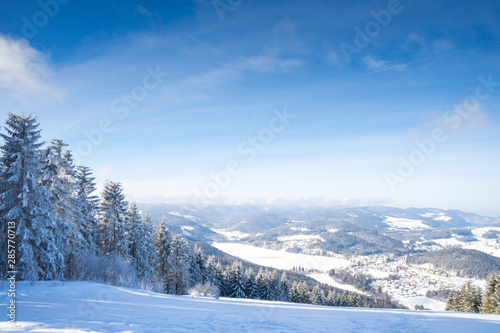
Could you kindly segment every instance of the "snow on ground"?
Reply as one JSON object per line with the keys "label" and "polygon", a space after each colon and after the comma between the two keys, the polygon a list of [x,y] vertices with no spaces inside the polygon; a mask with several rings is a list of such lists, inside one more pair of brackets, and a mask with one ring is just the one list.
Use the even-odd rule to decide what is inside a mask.
{"label": "snow on ground", "polygon": [[331,233],[335,233],[339,231],[339,229],[327,229],[327,231]]}
{"label": "snow on ground", "polygon": [[435,311],[445,311],[446,307],[446,303],[438,300],[433,299],[423,296],[417,296],[419,297],[401,298],[395,298],[397,301],[411,309],[414,309],[415,305],[422,305],[427,309]]}
{"label": "snow on ground", "polygon": [[446,222],[452,219],[452,218],[445,215],[443,214],[445,213],[440,213],[439,216],[434,218],[434,220],[440,221],[444,221]]}
{"label": "snow on ground", "polygon": [[304,232],[305,231],[309,231],[309,229],[308,228],[300,227],[292,227],[289,229],[296,231],[300,231]]}
{"label": "snow on ground", "polygon": [[[0,323],[0,332],[71,332],[75,333],[88,332],[167,332],[171,333],[184,332],[285,332],[289,333],[302,332],[382,332],[386,333],[401,332],[434,332],[447,333],[474,332],[491,333],[500,331],[500,316],[443,312],[327,307],[279,302],[222,298],[218,300],[210,298],[166,295],[147,291],[83,282],[69,282],[63,283],[43,282],[32,285],[25,282],[17,283],[18,296],[17,301],[17,323],[13,325],[5,321]],[[5,312],[7,284],[3,283],[1,297],[1,305]]]}
{"label": "snow on ground", "polygon": [[251,235],[247,233],[243,233],[239,231],[231,231],[224,229],[212,229],[212,231],[213,231],[224,236],[229,240],[237,240],[245,238],[250,236]]}
{"label": "snow on ground", "polygon": [[320,236],[316,235],[293,235],[289,236],[282,236],[277,238],[278,240],[283,242],[290,241],[310,241],[319,240],[324,242],[324,241]]}
{"label": "snow on ground", "polygon": [[303,267],[306,269],[315,269],[321,271],[326,271],[332,269],[341,268],[349,266],[349,261],[340,255],[332,257],[299,254],[282,251],[273,250],[261,248],[245,244],[233,243],[214,243],[213,246],[222,251],[246,261],[248,261],[259,265],[271,267],[279,269],[289,270],[295,267]]}
{"label": "snow on ground", "polygon": [[386,220],[384,222],[394,229],[408,229],[412,230],[421,229],[432,229],[431,227],[425,224],[420,220],[409,219],[386,216]]}
{"label": "snow on ground", "polygon": [[311,273],[306,275],[321,283],[323,283],[339,289],[345,290],[362,294],[366,294],[364,292],[357,289],[354,286],[346,284],[343,284],[336,281],[326,273]]}
{"label": "snow on ground", "polygon": [[197,222],[199,220],[197,217],[190,215],[184,215],[179,212],[175,212],[173,211],[168,214],[171,215],[182,217],[185,218],[194,222]]}

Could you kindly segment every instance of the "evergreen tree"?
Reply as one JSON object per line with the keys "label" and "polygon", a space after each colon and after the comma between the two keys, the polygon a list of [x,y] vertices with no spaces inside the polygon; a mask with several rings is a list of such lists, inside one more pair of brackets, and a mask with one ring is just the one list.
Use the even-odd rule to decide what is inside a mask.
{"label": "evergreen tree", "polygon": [[171,246],[172,240],[169,229],[166,226],[165,216],[163,217],[160,223],[158,231],[156,235],[156,247],[158,260],[157,263],[157,268],[158,280],[162,285],[165,292],[166,292],[170,289],[169,282],[169,259],[171,252]]}
{"label": "evergreen tree", "polygon": [[321,305],[323,304],[324,295],[323,291],[319,288],[319,285],[316,285],[313,289],[310,295],[310,301],[312,304]]}
{"label": "evergreen tree", "polygon": [[278,291],[279,291],[279,299],[280,301],[289,302],[291,301],[291,297],[288,283],[287,279],[286,272],[283,272],[280,279]]}
{"label": "evergreen tree", "polygon": [[300,296],[298,283],[295,280],[292,284],[290,296],[291,296],[291,301],[294,303],[299,303],[300,301]]}
{"label": "evergreen tree", "polygon": [[76,196],[75,169],[71,153],[66,149],[67,145],[61,140],[52,140],[51,145],[47,146],[42,155],[42,160],[44,164],[43,171],[42,185],[46,187],[49,191],[51,204],[56,208],[55,213],[58,219],[64,222],[60,224],[61,228],[58,232],[69,240],[69,247],[65,248],[63,253],[66,258],[67,276],[74,276],[77,269],[77,262],[78,254],[89,249],[90,245],[83,235],[84,231],[82,222],[85,218],[79,208],[81,204]]}
{"label": "evergreen tree", "polygon": [[1,160],[3,181],[2,190],[0,194],[0,219],[4,236],[6,234],[8,223],[15,225],[17,249],[16,253],[17,257],[16,264],[21,279],[33,280],[46,279],[64,279],[65,261],[64,253],[69,244],[67,233],[59,231],[66,229],[63,222],[56,215],[56,209],[50,201],[50,193],[46,187],[42,185],[43,176],[42,172],[43,164],[41,160],[41,147],[43,143],[39,142],[41,137],[36,118],[30,116],[9,114],[6,123],[7,134],[1,134],[4,141]]}
{"label": "evergreen tree", "polygon": [[481,289],[474,286],[470,281],[465,284],[462,287],[458,292],[450,294],[448,301],[446,310],[451,311],[467,312],[478,313],[481,307]]}
{"label": "evergreen tree", "polygon": [[189,287],[193,286],[199,283],[202,284],[206,282],[205,261],[204,257],[203,252],[196,244],[193,250],[189,259],[189,274],[190,280]]}
{"label": "evergreen tree", "polygon": [[255,299],[259,298],[256,287],[255,276],[254,270],[250,267],[246,269],[244,276],[244,286],[245,294],[246,294],[248,298]]}
{"label": "evergreen tree", "polygon": [[255,279],[255,288],[258,300],[259,299],[266,300],[267,292],[267,282],[268,278],[267,278],[266,274],[262,268],[260,268]]}
{"label": "evergreen tree", "polygon": [[299,303],[306,303],[306,304],[310,303],[310,298],[308,289],[304,281],[298,285],[298,295]]}
{"label": "evergreen tree", "polygon": [[147,213],[144,220],[141,218],[136,205],[134,202],[130,204],[127,216],[127,226],[130,234],[129,251],[130,262],[137,272],[139,278],[147,280],[151,280],[154,275],[154,267],[156,259],[154,237],[150,218]]}
{"label": "evergreen tree", "polygon": [[76,168],[75,179],[75,185],[76,197],[79,203],[79,208],[82,226],[81,231],[82,235],[89,247],[89,251],[95,254],[100,243],[98,237],[98,229],[99,198],[93,194],[96,190],[95,179],[92,175],[92,172],[90,168],[83,166],[79,166]]}
{"label": "evergreen tree", "polygon": [[482,298],[482,305],[480,309],[482,313],[496,314],[500,314],[500,273],[493,273],[488,277],[487,282],[486,288]]}
{"label": "evergreen tree", "polygon": [[229,278],[228,285],[230,289],[229,297],[242,298],[246,298],[244,280],[242,269],[241,262],[235,261],[232,265],[229,274]]}
{"label": "evergreen tree", "polygon": [[326,305],[331,306],[337,306],[337,301],[335,291],[331,290],[329,290],[328,294],[325,301]]}
{"label": "evergreen tree", "polygon": [[106,181],[102,195],[101,212],[100,228],[101,246],[105,253],[112,256],[119,256],[126,260],[129,260],[129,242],[130,234],[125,220],[127,203],[124,196],[121,184],[117,182]]}
{"label": "evergreen tree", "polygon": [[155,268],[158,260],[156,248],[154,226],[153,228],[152,222],[150,216],[148,212],[146,212],[141,228],[143,243],[139,248],[139,253],[143,253],[140,259],[137,263],[138,267],[143,267],[138,276],[145,279],[148,281],[153,280],[156,276],[156,272]]}
{"label": "evergreen tree", "polygon": [[168,292],[175,294],[181,294],[185,293],[187,287],[189,278],[188,271],[189,249],[185,240],[182,237],[175,235],[172,240],[170,254],[167,261],[169,271],[168,274],[168,284],[169,288]]}

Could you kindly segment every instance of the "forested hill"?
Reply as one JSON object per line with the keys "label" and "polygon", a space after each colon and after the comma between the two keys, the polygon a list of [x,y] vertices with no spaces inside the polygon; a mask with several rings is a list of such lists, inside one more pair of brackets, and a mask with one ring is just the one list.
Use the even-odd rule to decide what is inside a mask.
{"label": "forested hill", "polygon": [[474,278],[485,279],[491,272],[500,271],[500,258],[475,250],[455,248],[447,249],[408,256],[407,260],[407,264],[417,264],[417,265],[429,263],[433,265],[436,270],[453,271],[459,276]]}

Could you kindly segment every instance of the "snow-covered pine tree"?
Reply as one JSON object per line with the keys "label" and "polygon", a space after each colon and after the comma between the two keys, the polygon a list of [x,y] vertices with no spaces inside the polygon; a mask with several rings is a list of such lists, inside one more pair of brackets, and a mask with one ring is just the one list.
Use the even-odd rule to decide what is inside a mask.
{"label": "snow-covered pine tree", "polygon": [[310,301],[312,304],[321,305],[323,304],[324,293],[322,296],[322,290],[320,289],[318,283],[312,290],[311,294],[310,295]]}
{"label": "snow-covered pine tree", "polygon": [[190,256],[189,261],[189,274],[190,280],[188,288],[192,287],[199,283],[202,284],[206,282],[205,263],[203,252],[196,244]]}
{"label": "snow-covered pine tree", "polygon": [[155,237],[155,232],[154,228],[152,224],[151,218],[148,212],[145,213],[143,221],[141,231],[143,235],[143,243],[140,248],[140,252],[143,253],[143,257],[141,259],[138,264],[143,269],[139,273],[139,277],[143,278],[147,281],[151,281],[155,279],[156,275],[156,267],[158,259],[156,248]]}
{"label": "snow-covered pine tree", "polygon": [[169,258],[171,253],[171,249],[172,239],[170,232],[166,225],[165,217],[163,217],[160,223],[159,229],[156,234],[156,240],[157,262],[157,274],[159,282],[161,283],[164,290],[166,293],[170,289],[169,282]]}
{"label": "snow-covered pine tree", "polygon": [[206,261],[205,265],[206,279],[213,284],[216,285],[215,276],[216,275],[215,273],[217,260],[216,260],[214,254],[210,255]]}
{"label": "snow-covered pine tree", "polygon": [[279,292],[279,300],[286,302],[290,302],[291,300],[290,290],[287,279],[286,272],[283,272],[280,279],[279,284],[278,290]]}
{"label": "snow-covered pine tree", "polygon": [[130,262],[138,274],[138,275],[142,275],[141,273],[143,265],[143,259],[146,254],[144,246],[144,237],[143,222],[136,205],[135,202],[130,203],[125,222],[129,231],[129,236],[128,255],[130,259]]}
{"label": "snow-covered pine tree", "polygon": [[359,307],[359,301],[358,297],[356,293],[351,293],[348,298],[348,301],[349,307]]}
{"label": "snow-covered pine tree", "polygon": [[113,256],[119,256],[125,260],[129,260],[129,231],[125,220],[127,203],[124,196],[121,184],[118,182],[106,181],[102,196],[101,209],[100,230],[101,246],[105,254]]}
{"label": "snow-covered pine tree", "polygon": [[481,306],[481,290],[479,287],[475,287],[470,281],[463,286],[459,294],[459,311],[463,312],[467,312],[478,313]]}
{"label": "snow-covered pine tree", "polygon": [[492,273],[487,279],[486,288],[482,298],[482,305],[480,309],[482,313],[500,314],[500,273]]}
{"label": "snow-covered pine tree", "polygon": [[266,299],[267,284],[268,282],[267,273],[261,268],[260,268],[255,278],[255,285],[256,293],[259,299],[267,300]]}
{"label": "snow-covered pine tree", "polygon": [[230,289],[230,297],[239,298],[246,298],[247,296],[245,293],[244,279],[241,262],[235,261],[232,265],[230,269],[228,285]]}
{"label": "snow-covered pine tree", "polygon": [[331,306],[335,306],[339,305],[337,303],[336,294],[334,290],[329,290],[328,294],[325,301],[326,305]]}
{"label": "snow-covered pine tree", "polygon": [[0,134],[4,140],[0,162],[2,166],[4,181],[0,195],[0,218],[4,231],[9,222],[14,222],[16,231],[17,254],[16,267],[20,279],[31,280],[47,279],[64,279],[65,261],[64,253],[69,244],[65,234],[58,231],[65,229],[64,222],[56,217],[56,208],[50,203],[50,193],[46,187],[42,185],[42,174],[41,147],[43,143],[39,142],[41,137],[37,119],[31,116],[15,115],[10,113],[6,122],[6,128],[7,134]]}
{"label": "snow-covered pine tree", "polygon": [[295,303],[299,303],[300,301],[300,297],[298,283],[295,281],[294,281],[290,289],[291,302]]}
{"label": "snow-covered pine tree", "polygon": [[92,176],[92,172],[90,168],[83,166],[79,166],[76,168],[75,179],[75,185],[76,197],[79,203],[79,210],[81,214],[82,237],[83,236],[89,246],[88,251],[95,254],[98,249],[99,241],[98,217],[99,211],[99,198],[93,194],[96,190],[95,178]]}
{"label": "snow-covered pine tree", "polygon": [[76,265],[78,254],[88,249],[90,245],[84,237],[83,224],[82,222],[85,218],[79,208],[81,204],[76,196],[75,169],[71,153],[66,149],[67,145],[61,140],[52,140],[51,145],[47,146],[42,155],[42,160],[44,164],[43,171],[42,185],[46,187],[49,191],[51,204],[56,208],[56,216],[62,221],[61,225],[64,229],[58,230],[59,233],[66,236],[69,240],[70,247],[65,248],[66,266],[67,270],[66,275],[69,277],[75,276],[77,270]]}
{"label": "snow-covered pine tree", "polygon": [[168,258],[167,263],[169,271],[168,276],[169,282],[168,284],[169,288],[168,293],[177,294],[181,294],[185,293],[188,285],[189,279],[188,265],[189,255],[189,249],[186,240],[180,236],[176,235],[172,239],[170,255]]}
{"label": "snow-covered pine tree", "polygon": [[256,299],[258,298],[258,294],[256,289],[255,274],[252,268],[250,267],[246,269],[244,276],[244,282],[245,294],[246,294],[248,298]]}
{"label": "snow-covered pine tree", "polygon": [[347,291],[343,291],[340,297],[339,305],[343,307],[349,306],[348,305],[348,296],[346,292]]}
{"label": "snow-covered pine tree", "polygon": [[271,273],[267,272],[267,276],[266,295],[266,299],[271,300],[276,300],[276,292],[278,288],[279,282],[277,275],[276,270],[273,270]]}
{"label": "snow-covered pine tree", "polygon": [[221,296],[225,296],[226,292],[221,263],[216,259],[214,255],[210,255],[206,262],[206,269],[205,267],[207,281],[216,287],[217,287]]}

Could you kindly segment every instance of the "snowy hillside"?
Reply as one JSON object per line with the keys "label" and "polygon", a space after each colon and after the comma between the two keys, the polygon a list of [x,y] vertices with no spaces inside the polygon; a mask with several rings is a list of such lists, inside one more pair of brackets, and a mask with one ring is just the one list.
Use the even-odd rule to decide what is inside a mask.
{"label": "snowy hillside", "polygon": [[[219,300],[203,297],[175,296],[145,291],[84,282],[41,282],[34,285],[24,282],[17,284],[18,294],[18,322],[13,326],[5,321],[0,324],[0,331],[7,332],[182,332],[392,332],[480,332],[484,333],[500,331],[500,316],[422,311],[339,308],[277,302],[220,298]],[[3,292],[1,306],[5,309],[7,293]]]}

